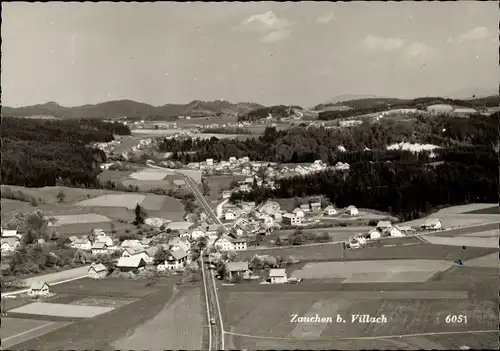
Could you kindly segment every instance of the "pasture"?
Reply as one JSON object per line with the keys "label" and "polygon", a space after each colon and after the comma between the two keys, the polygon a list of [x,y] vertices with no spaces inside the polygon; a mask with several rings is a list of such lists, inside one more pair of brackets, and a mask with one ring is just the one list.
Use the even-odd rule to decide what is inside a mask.
{"label": "pasture", "polygon": [[66,225],[71,224],[82,224],[91,223],[110,222],[110,219],[104,216],[98,214],[88,213],[87,214],[73,215],[66,215],[52,216],[55,220],[54,226]]}
{"label": "pasture", "polygon": [[132,178],[138,180],[151,180],[155,181],[162,180],[168,175],[170,175],[174,173],[165,169],[147,168],[146,168],[140,171],[136,172],[135,172],[129,175],[131,179]]}
{"label": "pasture", "polygon": [[65,203],[72,203],[99,196],[106,194],[114,193],[108,190],[94,189],[88,189],[74,188],[59,186],[50,187],[32,188],[9,185],[1,185],[1,192],[20,192],[29,197],[33,197],[37,199],[39,203],[46,204],[52,204],[59,203],[57,196],[61,191],[65,194]]}
{"label": "pasture", "polygon": [[465,260],[479,257],[499,251],[493,248],[468,247],[439,245],[423,244],[377,247],[366,247],[357,249],[342,251],[342,243],[327,243],[325,244],[315,244],[299,246],[253,249],[237,252],[238,257],[243,260],[251,260],[255,254],[262,255],[280,256],[284,258],[291,256],[302,261],[328,261],[351,260],[379,260],[402,259],[454,260],[458,259]]}
{"label": "pasture", "polygon": [[444,229],[450,229],[468,226],[472,226],[481,224],[496,223],[500,222],[500,214],[473,214],[475,215],[467,214],[443,214],[438,212],[428,217],[415,220],[403,223],[401,224],[405,226],[419,227],[425,223],[428,218],[439,218],[441,221]]}
{"label": "pasture", "polygon": [[473,236],[465,237],[466,236],[458,237],[444,237],[440,236],[426,235],[424,238],[426,241],[432,244],[445,245],[457,246],[485,248],[498,248],[499,244],[499,240],[498,237],[471,237]]}
{"label": "pasture", "polygon": [[[494,300],[471,299],[462,293],[444,292],[431,292],[423,293],[423,298],[419,297],[419,293],[411,291],[392,291],[388,294],[367,292],[363,294],[358,293],[329,291],[317,292],[238,292],[224,291],[224,311],[225,329],[231,329],[227,339],[232,339],[235,348],[265,349],[272,348],[280,342],[286,341],[285,345],[293,343],[293,348],[306,344],[312,348],[317,348],[329,341],[329,347],[346,342],[346,338],[394,336],[419,333],[450,332],[477,330],[494,330],[498,322],[497,306]],[[291,321],[291,314],[307,316],[332,317],[332,321],[324,323],[295,323]],[[373,316],[385,316],[388,322],[379,324],[357,323],[351,317],[357,314],[369,314]],[[467,316],[467,324],[445,324],[445,317],[451,314],[462,314]],[[360,349],[359,340],[351,340],[356,346],[351,348]],[[403,344],[408,342],[410,347],[412,341],[398,338]],[[335,323],[338,314],[345,322]],[[365,340],[373,342],[368,348],[374,349],[373,343],[377,340]],[[423,347],[417,343],[416,348]]]}
{"label": "pasture", "polygon": [[105,183],[108,181],[112,181],[123,186],[128,187],[138,188],[139,191],[147,192],[155,188],[166,189],[174,189],[178,187],[172,181],[182,179],[182,177],[176,174],[171,171],[151,168],[144,168],[135,172],[131,171],[113,171],[107,170],[102,172],[98,177],[98,178],[101,183]]}
{"label": "pasture", "polygon": [[134,210],[137,204],[141,204],[145,200],[146,196],[141,194],[129,193],[130,194],[108,195],[103,195],[95,198],[82,201],[76,204],[78,206],[106,207],[125,207],[130,210]]}
{"label": "pasture", "polygon": [[[139,299],[116,308],[107,313],[101,314],[95,317],[79,320],[70,325],[55,332],[48,333],[38,338],[23,342],[18,342],[15,349],[38,349],[41,344],[46,349],[67,349],[68,340],[72,340],[71,349],[93,349],[108,350],[115,349],[110,345],[116,340],[120,340],[137,327],[154,318],[174,294],[176,278],[174,277],[167,281],[161,281],[146,287],[147,281],[122,280],[117,279],[94,281],[86,278],[80,281],[85,282],[85,286],[79,287],[72,282],[54,286],[53,290],[60,288],[84,298],[101,298],[107,294],[110,298],[118,297],[121,301],[123,296],[128,297],[132,295],[143,295]],[[159,335],[163,335],[165,330],[155,330]]]}
{"label": "pasture", "polygon": [[156,350],[166,349],[175,350],[197,350],[201,349],[202,341],[202,324],[204,323],[201,302],[201,291],[199,287],[182,289],[170,303],[165,305],[161,311],[155,316],[136,328],[132,333],[112,343],[113,347],[117,349]]}
{"label": "pasture", "polygon": [[[441,209],[436,212],[436,215],[447,214],[493,214],[498,213],[499,206],[494,204],[488,203],[471,203],[471,204],[452,206]],[[497,211],[493,213],[492,209],[497,209]]]}
{"label": "pasture", "polygon": [[344,279],[343,283],[371,283],[384,282],[388,283],[397,282],[425,282],[437,272],[446,270],[452,266],[453,262],[448,261],[432,260],[381,260],[379,261],[321,262],[308,263],[299,270],[294,271],[291,275],[292,277],[310,279]]}
{"label": "pasture", "polygon": [[2,349],[9,349],[13,346],[26,340],[37,337],[70,324],[70,322],[59,322],[34,319],[16,318],[2,317],[2,325],[0,329],[0,338],[2,342]]}
{"label": "pasture", "polygon": [[90,318],[114,310],[111,307],[87,306],[72,305],[56,303],[35,302],[8,311],[11,313],[17,313],[33,315],[52,316],[58,317],[81,318]]}
{"label": "pasture", "polygon": [[245,176],[220,175],[212,175],[205,177],[210,187],[210,196],[205,197],[209,203],[213,205],[212,207],[215,208],[218,203],[222,200],[222,192],[225,190],[229,190],[231,182],[236,181],[240,181],[245,179]]}

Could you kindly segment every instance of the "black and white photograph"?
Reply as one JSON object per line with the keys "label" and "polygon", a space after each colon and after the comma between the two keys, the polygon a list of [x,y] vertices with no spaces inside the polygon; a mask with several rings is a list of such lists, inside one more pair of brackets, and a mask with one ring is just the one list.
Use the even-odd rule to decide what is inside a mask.
{"label": "black and white photograph", "polygon": [[499,350],[500,158],[500,9],[498,1],[206,2],[14,2],[2,3],[1,40],[1,307],[0,350],[151,350]]}

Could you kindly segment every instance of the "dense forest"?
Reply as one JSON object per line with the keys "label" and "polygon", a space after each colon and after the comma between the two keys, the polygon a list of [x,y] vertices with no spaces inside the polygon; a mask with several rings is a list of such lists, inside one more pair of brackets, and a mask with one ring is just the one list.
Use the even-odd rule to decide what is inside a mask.
{"label": "dense forest", "polygon": [[[413,121],[403,121],[385,120],[375,123],[365,122],[359,126],[351,128],[337,128],[327,129],[323,127],[315,128],[294,127],[287,130],[278,130],[273,127],[267,128],[261,137],[244,140],[211,138],[202,140],[189,138],[181,139],[164,139],[159,146],[161,152],[173,152],[173,159],[185,163],[202,161],[208,158],[212,158],[218,161],[227,160],[231,157],[240,157],[247,156],[252,160],[288,163],[309,162],[320,159],[332,165],[339,161],[391,159],[396,155],[405,155],[404,158],[421,158],[425,162],[427,157],[424,152],[419,156],[411,156],[406,153],[387,151],[385,146],[400,142],[430,143],[443,147],[456,147],[470,144],[491,146],[496,145],[498,138],[498,112],[489,116],[473,116],[467,119],[447,116],[419,116]],[[338,146],[344,146],[349,152],[338,152]]]}
{"label": "dense forest", "polygon": [[107,156],[100,150],[89,147],[88,144],[92,142],[108,142],[113,140],[113,134],[126,135],[131,133],[127,126],[117,123],[110,123],[94,120],[76,120],[66,121],[2,117],[1,124],[1,153],[2,157],[1,174],[1,183],[7,185],[16,185],[33,187],[54,186],[58,180],[70,185],[90,187],[96,185],[96,176],[100,172],[98,162],[104,162]]}
{"label": "dense forest", "polygon": [[[209,158],[225,160],[232,156],[249,156],[251,160],[260,160],[286,163],[311,162],[319,158],[333,166],[338,161],[350,163],[349,172],[329,170],[311,175],[278,180],[279,188],[274,191],[256,188],[247,194],[239,193],[233,194],[233,200],[244,199],[259,201],[269,197],[292,197],[325,194],[337,206],[344,207],[352,204],[359,207],[388,211],[406,220],[418,218],[436,206],[472,202],[498,202],[498,145],[499,113],[488,116],[473,116],[467,119],[442,116],[437,117],[419,116],[415,121],[407,122],[384,121],[380,123],[364,123],[358,127],[341,129],[307,128],[295,128],[279,131],[274,128],[267,128],[264,134],[257,139],[241,140],[221,140],[214,138],[207,140],[165,140],[160,146],[163,151],[172,151],[175,158],[184,162],[199,161]],[[434,158],[427,152],[413,153],[408,151],[386,150],[387,145],[400,141],[433,143],[441,147],[434,150]],[[347,148],[346,152],[337,151],[340,144]],[[187,154],[188,150],[196,153]]]}

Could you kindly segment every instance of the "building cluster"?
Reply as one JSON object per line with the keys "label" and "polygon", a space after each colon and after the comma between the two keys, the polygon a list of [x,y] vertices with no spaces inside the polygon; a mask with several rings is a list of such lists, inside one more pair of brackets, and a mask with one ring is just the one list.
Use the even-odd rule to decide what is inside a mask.
{"label": "building cluster", "polygon": [[[349,170],[350,166],[346,163],[339,162],[333,167],[329,167],[323,160],[316,160],[311,164],[287,165],[279,164],[275,162],[259,161],[250,161],[249,157],[244,157],[238,158],[230,156],[229,160],[217,161],[211,158],[204,161],[190,163],[186,166],[190,169],[203,171],[207,175],[215,173],[235,175],[240,175],[248,177],[260,176],[260,178],[270,179],[283,178],[299,175],[304,175],[311,174],[329,169],[340,170]],[[254,180],[250,181],[244,181],[248,184],[253,184]]]}

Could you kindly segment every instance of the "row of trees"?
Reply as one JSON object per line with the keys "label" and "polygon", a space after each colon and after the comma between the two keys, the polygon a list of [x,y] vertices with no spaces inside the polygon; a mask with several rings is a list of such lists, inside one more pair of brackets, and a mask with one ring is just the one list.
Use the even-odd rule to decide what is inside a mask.
{"label": "row of trees", "polygon": [[1,175],[3,184],[33,187],[54,186],[60,179],[64,179],[68,184],[89,187],[95,187],[97,180],[96,178],[100,171],[98,163],[107,161],[104,151],[87,146],[92,142],[108,142],[113,140],[113,134],[130,134],[128,127],[117,123],[110,123],[94,120],[72,120],[68,121],[56,120],[44,120],[2,117],[2,156]]}

